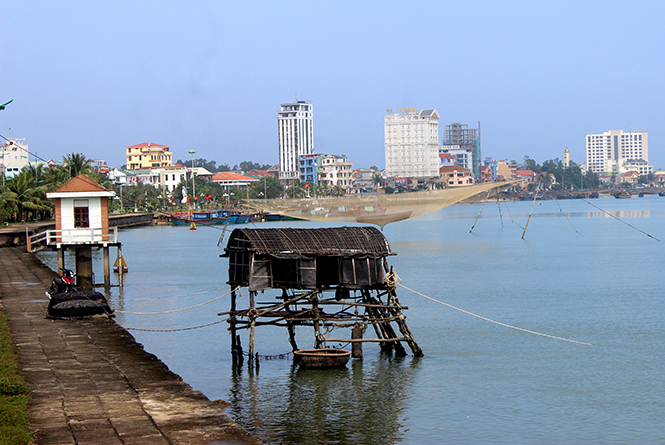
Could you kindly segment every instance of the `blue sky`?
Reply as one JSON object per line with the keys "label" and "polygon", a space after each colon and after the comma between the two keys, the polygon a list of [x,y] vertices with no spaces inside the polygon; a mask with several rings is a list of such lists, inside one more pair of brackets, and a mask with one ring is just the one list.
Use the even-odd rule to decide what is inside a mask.
{"label": "blue sky", "polygon": [[185,1],[77,1],[60,2],[24,0],[0,3],[0,103],[15,99],[0,115],[0,135],[24,139],[38,156],[57,159],[73,151],[118,166],[124,164],[124,146],[147,142],[169,145],[175,159],[190,159],[187,150],[197,150],[196,156],[233,165],[245,160],[277,164],[277,112],[281,104],[297,98],[314,103],[315,152],[347,155],[355,167],[384,166],[383,118],[386,110],[400,107],[435,108],[440,114],[440,137],[445,124],[460,122],[475,128],[480,120],[483,156],[521,161],[526,154],[538,162],[562,157],[567,146],[574,162],[584,163],[584,134],[613,130],[646,129],[649,134],[649,161],[657,168],[665,168],[665,57],[665,1],[473,1],[455,2],[433,1],[279,1],[261,2]]}

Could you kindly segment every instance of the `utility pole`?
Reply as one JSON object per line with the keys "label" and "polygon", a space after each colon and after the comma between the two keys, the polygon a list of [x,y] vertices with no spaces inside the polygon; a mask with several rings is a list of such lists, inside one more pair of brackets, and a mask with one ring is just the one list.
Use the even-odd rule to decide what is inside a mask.
{"label": "utility pole", "polygon": [[193,192],[192,199],[194,202],[194,209],[196,209],[196,204],[195,200],[196,198],[195,189],[194,170],[194,155],[197,151],[190,150],[187,152],[191,155],[192,159],[192,184]]}

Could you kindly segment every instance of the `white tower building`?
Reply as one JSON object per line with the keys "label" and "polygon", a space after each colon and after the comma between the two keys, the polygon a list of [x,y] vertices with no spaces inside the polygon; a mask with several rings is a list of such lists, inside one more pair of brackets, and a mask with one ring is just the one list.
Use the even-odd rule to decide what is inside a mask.
{"label": "white tower building", "polygon": [[281,108],[277,116],[278,126],[279,158],[279,179],[285,184],[290,184],[299,177],[299,156],[304,155],[312,154],[314,150],[313,143],[313,113],[312,104],[304,101],[297,101],[297,95],[294,103],[281,104]]}
{"label": "white tower building", "polygon": [[[386,177],[432,177],[439,176],[439,146],[438,123],[439,117],[436,110],[422,110],[418,112],[416,108],[400,108],[398,113],[386,115],[384,119]],[[390,114],[393,110],[388,110]]]}
{"label": "white tower building", "polygon": [[586,161],[587,169],[596,173],[615,172],[624,173],[628,171],[636,171],[642,176],[653,172],[653,166],[648,164],[648,135],[646,131],[632,131],[625,133],[621,130],[613,130],[598,134],[586,134]]}

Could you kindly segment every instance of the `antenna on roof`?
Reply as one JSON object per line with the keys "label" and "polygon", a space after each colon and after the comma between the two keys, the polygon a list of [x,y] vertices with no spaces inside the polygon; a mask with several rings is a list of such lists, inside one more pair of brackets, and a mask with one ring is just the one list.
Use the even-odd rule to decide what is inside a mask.
{"label": "antenna on roof", "polygon": [[295,103],[297,103],[298,102],[297,93],[295,95]]}

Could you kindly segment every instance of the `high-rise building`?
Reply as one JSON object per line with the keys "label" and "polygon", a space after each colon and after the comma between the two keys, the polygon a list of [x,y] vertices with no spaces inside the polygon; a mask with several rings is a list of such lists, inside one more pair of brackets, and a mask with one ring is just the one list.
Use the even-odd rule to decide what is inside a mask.
{"label": "high-rise building", "polygon": [[312,154],[314,149],[313,142],[313,111],[312,104],[304,101],[298,101],[296,96],[295,102],[291,103],[282,104],[277,118],[278,128],[279,158],[279,179],[285,184],[291,184],[294,180],[299,178],[299,156]]}
{"label": "high-rise building", "polygon": [[480,122],[478,129],[469,128],[467,124],[454,123],[445,127],[445,131],[440,152],[443,154],[450,154],[456,156],[458,160],[458,164],[471,171],[476,178],[480,177],[481,154],[480,145]]}
{"label": "high-rise building", "polygon": [[389,114],[384,117],[384,124],[386,177],[439,177],[439,161],[438,152],[439,144],[438,125],[439,117],[436,110],[422,110],[418,112],[416,108],[399,108],[397,113],[392,114],[392,110],[387,110]]}
{"label": "high-rise building", "polygon": [[636,171],[642,176],[653,172],[653,166],[648,164],[648,135],[646,131],[632,131],[625,133],[621,130],[613,130],[598,134],[589,134],[585,135],[586,143],[586,169],[596,173],[608,173],[613,172],[624,173],[628,171]]}

